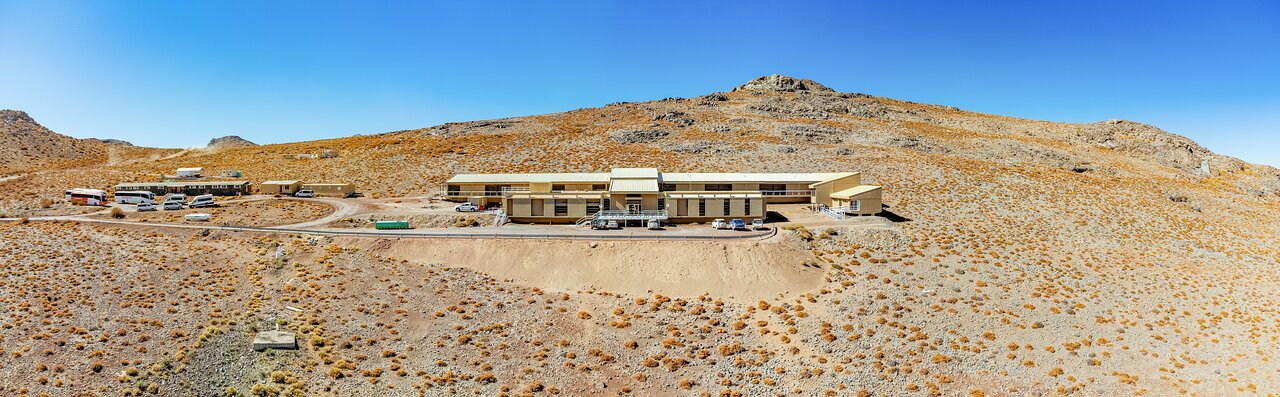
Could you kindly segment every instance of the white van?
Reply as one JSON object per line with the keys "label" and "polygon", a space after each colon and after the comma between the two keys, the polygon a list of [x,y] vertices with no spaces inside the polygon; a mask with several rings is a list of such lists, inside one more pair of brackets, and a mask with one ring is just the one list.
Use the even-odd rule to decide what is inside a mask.
{"label": "white van", "polygon": [[185,203],[186,195],[181,193],[170,194],[165,200],[165,203],[174,202]]}
{"label": "white van", "polygon": [[136,205],[136,211],[141,212],[151,211],[155,211],[158,209],[154,203],[147,201],[149,202],[143,202]]}
{"label": "white van", "polygon": [[214,199],[213,195],[209,194],[197,196],[188,204],[188,208],[194,208],[207,207],[215,205]]}
{"label": "white van", "polygon": [[298,192],[294,193],[294,196],[297,197],[309,198],[314,197],[314,192],[311,190],[299,190]]}
{"label": "white van", "polygon": [[124,204],[135,204],[147,202],[154,202],[155,194],[149,191],[116,191],[114,195],[117,203]]}
{"label": "white van", "polygon": [[181,201],[165,201],[162,205],[163,209],[167,211],[172,210],[180,210],[184,208],[184,203]]}

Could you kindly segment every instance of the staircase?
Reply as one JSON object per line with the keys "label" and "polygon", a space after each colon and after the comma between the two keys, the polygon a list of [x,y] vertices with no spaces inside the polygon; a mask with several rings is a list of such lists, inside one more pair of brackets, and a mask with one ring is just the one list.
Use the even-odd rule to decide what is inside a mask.
{"label": "staircase", "polygon": [[580,227],[588,224],[595,219],[594,215],[590,215],[592,216],[585,216],[580,218],[575,222],[575,226],[579,226]]}

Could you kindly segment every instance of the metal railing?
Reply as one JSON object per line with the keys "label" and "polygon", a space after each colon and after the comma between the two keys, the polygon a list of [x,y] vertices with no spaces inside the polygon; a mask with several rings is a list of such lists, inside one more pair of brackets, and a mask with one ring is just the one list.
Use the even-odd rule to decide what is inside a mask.
{"label": "metal railing", "polygon": [[783,196],[806,197],[813,196],[815,191],[811,190],[762,190],[760,192],[762,196]]}
{"label": "metal railing", "polygon": [[637,211],[615,210],[598,211],[594,216],[595,219],[612,220],[639,220],[658,219],[660,220],[669,218],[669,213],[664,210],[645,210]]}
{"label": "metal railing", "polygon": [[503,196],[508,192],[498,191],[445,191],[440,193],[441,196],[452,197],[463,197],[461,196],[470,197],[478,196],[497,197]]}

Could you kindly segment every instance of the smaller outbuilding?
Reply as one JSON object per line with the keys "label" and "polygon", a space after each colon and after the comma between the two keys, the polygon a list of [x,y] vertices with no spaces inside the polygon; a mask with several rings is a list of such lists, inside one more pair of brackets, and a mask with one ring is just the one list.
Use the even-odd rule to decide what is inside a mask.
{"label": "smaller outbuilding", "polygon": [[348,183],[302,183],[300,190],[311,190],[316,197],[351,197],[357,195],[353,185]]}
{"label": "smaller outbuilding", "polygon": [[176,171],[176,176],[179,178],[198,178],[202,177],[203,167],[190,167],[188,168],[178,168]]}
{"label": "smaller outbuilding", "polygon": [[258,190],[260,194],[274,195],[276,194],[287,195],[291,195],[302,189],[302,182],[297,180],[279,180],[275,181],[265,181],[260,184]]}

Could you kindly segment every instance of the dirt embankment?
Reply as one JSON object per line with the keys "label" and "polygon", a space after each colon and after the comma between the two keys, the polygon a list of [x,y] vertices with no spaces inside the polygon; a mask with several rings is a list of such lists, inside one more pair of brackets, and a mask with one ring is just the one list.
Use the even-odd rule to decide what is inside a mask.
{"label": "dirt embankment", "polygon": [[568,291],[590,289],[641,295],[657,293],[679,297],[691,297],[706,294],[734,299],[751,300],[789,296],[815,288],[821,282],[824,270],[805,265],[815,257],[790,239],[761,242],[696,242],[678,241],[611,242],[494,240],[372,240],[348,239],[340,244],[367,248],[389,256],[421,262],[463,267],[487,273],[498,278],[510,278],[529,285],[550,290]]}

